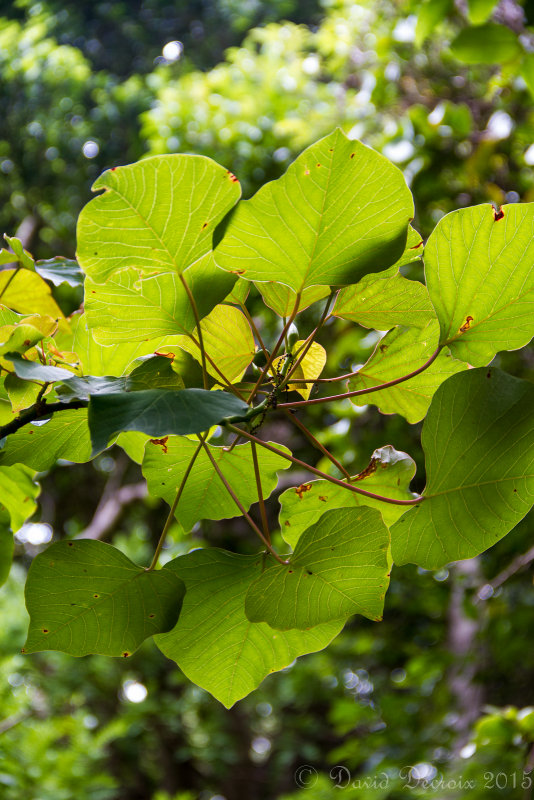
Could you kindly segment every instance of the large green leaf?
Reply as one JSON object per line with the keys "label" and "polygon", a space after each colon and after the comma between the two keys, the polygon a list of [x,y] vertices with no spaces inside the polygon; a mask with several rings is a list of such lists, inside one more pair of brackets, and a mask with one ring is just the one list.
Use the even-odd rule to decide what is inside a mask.
{"label": "large green leaf", "polygon": [[9,466],[1,462],[0,471],[0,509],[5,508],[9,515],[12,531],[16,532],[33,513],[37,508],[36,499],[40,492],[40,486],[33,481],[35,472],[24,465],[20,464]]}
{"label": "large green leaf", "polygon": [[[140,280],[138,270],[127,269],[100,285],[88,278],[85,287],[85,307],[87,323],[94,331],[95,340],[103,344],[137,341],[166,336],[176,336],[190,333],[194,330],[196,323],[190,300],[180,277],[177,273],[164,273]],[[185,271],[183,276],[194,298],[200,320],[204,317],[219,303],[223,301],[236,281],[236,277],[216,267],[210,252]]]}
{"label": "large green leaf", "polygon": [[378,511],[364,506],[357,508],[346,508],[327,511],[319,520],[302,534],[287,566],[272,562],[250,587],[244,608],[248,618],[254,622],[263,621],[278,629],[304,629],[335,619],[345,618],[357,613],[374,620],[381,619],[385,595],[389,580],[389,533]]}
{"label": "large green leaf", "polygon": [[0,587],[4,584],[8,577],[10,572],[13,557],[14,545],[13,533],[10,531],[8,526],[1,517],[5,516],[1,514],[0,519]]}
{"label": "large green leaf", "polygon": [[136,431],[159,437],[172,434],[181,434],[200,433],[219,423],[227,417],[244,414],[248,409],[247,404],[230,394],[220,391],[207,391],[200,389],[186,389],[178,391],[165,391],[153,390],[95,395],[90,398],[88,420],[94,454],[107,447],[110,439],[121,431]]}
{"label": "large green leaf", "polygon": [[[200,323],[205,351],[209,359],[207,365],[208,373],[221,382],[221,372],[230,382],[239,381],[254,356],[256,347],[250,325],[244,314],[237,308],[231,305],[218,305]],[[201,362],[200,347],[190,339],[185,337],[180,340],[180,347],[194,357],[197,361]],[[198,342],[198,334],[195,330],[194,335]]]}
{"label": "large green leaf", "polygon": [[492,64],[503,63],[514,59],[521,54],[522,49],[517,36],[510,28],[496,23],[489,22],[485,24],[464,28],[452,41],[450,47],[455,58],[467,64]]}
{"label": "large green leaf", "polygon": [[[304,530],[316,523],[325,512],[332,509],[361,506],[369,506],[379,510],[386,525],[390,526],[407,510],[406,506],[390,504],[357,494],[325,480],[317,480],[288,489],[280,495],[279,500],[281,507],[279,522],[284,540],[294,549]],[[415,473],[415,463],[408,454],[395,450],[392,446],[388,445],[374,451],[368,466],[360,473],[352,478],[351,482],[359,488],[387,497],[400,500],[411,500],[414,496],[409,490],[409,485]]]}
{"label": "large green leaf", "polygon": [[[406,375],[420,367],[427,361],[436,349],[438,342],[439,327],[436,320],[432,320],[424,329],[397,327],[380,340],[369,360],[348,383],[350,391],[370,388]],[[377,405],[382,413],[388,414],[397,413],[405,417],[412,424],[424,418],[434,393],[441,383],[453,374],[468,368],[466,364],[453,358],[447,349],[444,349],[428,369],[416,376],[393,387],[351,398],[352,403],[359,406],[368,404]]]}
{"label": "large green leaf", "polygon": [[323,649],[342,629],[345,620],[331,622],[303,631],[292,630],[285,632],[274,630],[264,623],[251,623],[245,615],[244,606],[246,594],[252,582],[261,575],[264,560],[262,556],[244,556],[213,548],[193,552],[168,563],[166,569],[175,571],[185,584],[186,593],[180,618],[171,632],[156,636],[156,644],[167,657],[173,659],[189,679],[208,691],[228,708],[255,689],[267,675],[286,667],[298,656]]}
{"label": "large green leaf", "polygon": [[211,249],[214,228],[240,197],[240,187],[236,177],[207,157],[194,155],[165,155],[145,159],[133,164],[105,171],[93,185],[93,190],[105,189],[104,193],[90,201],[81,212],[78,222],[78,259],[82,269],[96,281],[102,282],[115,272],[124,268],[135,268],[145,271],[181,273]]}
{"label": "large green leaf", "polygon": [[355,285],[343,289],[339,294],[332,314],[338,317],[356,322],[366,327],[381,330],[388,330],[397,325],[417,327],[425,327],[431,319],[436,316],[426,287],[417,281],[407,279],[398,271],[401,267],[420,260],[422,253],[422,240],[418,233],[410,227],[405,251],[396,264],[383,272],[366,276]]}
{"label": "large green leaf", "polygon": [[468,21],[473,25],[479,25],[486,22],[492,14],[494,8],[497,4],[498,0],[467,0]]}
{"label": "large green leaf", "polygon": [[46,423],[28,424],[8,437],[4,447],[0,452],[0,466],[18,464],[25,464],[37,471],[46,471],[59,459],[80,463],[91,460],[91,447],[86,409],[73,410],[67,409],[55,415]]}
{"label": "large green leaf", "polygon": [[313,285],[341,285],[353,283],[368,273],[385,269],[396,261],[403,251],[409,222],[413,216],[413,200],[402,173],[385,158],[359,142],[349,140],[341,130],[337,130],[304,151],[281,178],[262,187],[252,199],[240,203],[230,218],[222,239],[215,251],[215,260],[219,266],[255,281],[278,281],[298,292]]}
{"label": "large green leaf", "polygon": [[[192,472],[189,476],[175,515],[185,530],[189,531],[199,519],[220,519],[241,516],[239,510],[215,471],[207,454],[202,450],[198,455]],[[147,444],[142,468],[151,495],[164,498],[169,505],[173,503],[179,485],[199,443],[186,438],[172,436],[163,441],[159,440]],[[227,448],[208,445],[210,452],[230,485],[243,505],[247,510],[258,498],[251,448],[249,443],[235,446],[229,453]],[[268,497],[277,486],[277,471],[289,468],[290,464],[287,460],[263,448],[258,448],[257,453],[264,497]],[[280,447],[288,453],[287,448]]]}
{"label": "large green leaf", "polygon": [[477,368],[452,377],[436,392],[423,427],[422,442],[426,460],[427,484],[424,494],[425,500],[405,514],[392,528],[392,555],[397,563],[413,562],[431,570],[451,561],[476,556],[497,542],[523,518],[534,502],[534,386],[493,368]]}
{"label": "large green leaf", "polygon": [[76,656],[95,654],[122,657],[129,657],[147,637],[172,629],[178,618],[185,589],[184,585],[176,573],[165,568],[149,572],[133,563],[122,553],[110,545],[98,541],[79,540],[58,542],[36,557],[29,570],[25,591],[26,603],[30,618],[28,637],[22,652],[30,653],[43,650],[58,650]]}
{"label": "large green leaf", "polygon": [[512,350],[524,346],[534,335],[534,203],[504,205],[498,214],[490,204],[458,210],[442,218],[429,238],[425,250],[425,266],[428,289],[441,324],[441,342],[448,344],[454,355],[476,366],[487,364],[499,350]]}

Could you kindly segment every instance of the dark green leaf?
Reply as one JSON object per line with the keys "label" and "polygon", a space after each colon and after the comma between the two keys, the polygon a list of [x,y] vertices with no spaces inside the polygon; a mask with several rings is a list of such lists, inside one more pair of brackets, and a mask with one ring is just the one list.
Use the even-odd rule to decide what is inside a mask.
{"label": "dark green leaf", "polygon": [[30,567],[25,591],[26,603],[30,618],[28,637],[22,652],[30,653],[43,650],[57,650],[77,656],[100,654],[119,657],[129,657],[147,637],[172,629],[178,618],[185,589],[184,584],[174,572],[165,568],[149,572],[133,563],[122,553],[110,545],[97,541],[79,540],[58,542],[36,557]]}
{"label": "dark green leaf", "polygon": [[392,551],[394,560],[400,564],[412,562],[431,570],[451,561],[473,557],[495,544],[523,518],[534,502],[534,386],[493,368],[478,368],[451,377],[436,392],[423,427],[422,439],[427,471],[427,484],[424,494],[425,500],[405,514],[392,528]]}
{"label": "dark green leaf", "polygon": [[51,259],[36,261],[35,265],[37,273],[43,278],[58,286],[64,283],[72,287],[75,287],[83,284],[83,275],[77,261],[58,256]]}
{"label": "dark green leaf", "polygon": [[46,382],[51,382],[68,379],[72,377],[73,373],[66,369],[52,366],[46,366],[39,363],[22,358],[18,353],[6,353],[6,358],[12,362],[17,376],[22,379]]}
{"label": "dark green leaf", "polygon": [[122,431],[138,431],[157,437],[173,434],[183,434],[200,433],[219,423],[227,417],[244,414],[248,409],[247,404],[230,394],[220,391],[207,391],[200,389],[186,389],[179,391],[169,391],[149,390],[127,393],[93,395],[89,403],[89,425],[94,454],[107,446],[110,439]]}

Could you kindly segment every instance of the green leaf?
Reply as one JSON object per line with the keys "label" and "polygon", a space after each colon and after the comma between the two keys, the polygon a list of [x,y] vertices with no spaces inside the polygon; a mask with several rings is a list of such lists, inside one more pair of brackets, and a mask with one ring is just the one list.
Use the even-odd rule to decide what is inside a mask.
{"label": "green leaf", "polygon": [[[241,514],[213,467],[205,451],[201,450],[196,459],[194,468],[189,476],[175,515],[185,530],[189,531],[199,519],[219,519],[235,517]],[[199,443],[184,437],[170,437],[164,441],[160,440],[147,444],[142,467],[148,486],[149,493],[157,497],[163,497],[168,504],[172,505],[183,476]],[[247,443],[235,447],[229,452],[227,448],[208,445],[210,452],[230,485],[243,505],[247,510],[258,498],[251,449],[251,445]],[[257,453],[264,497],[268,497],[277,486],[277,472],[291,466],[287,460],[259,446]],[[288,449],[278,445],[285,452],[290,453]]]}
{"label": "green leaf", "polygon": [[94,192],[104,188],[104,193],[89,202],[81,212],[78,222],[78,260],[84,272],[97,282],[102,282],[121,269],[130,268],[156,272],[182,272],[211,249],[214,228],[239,199],[241,192],[236,178],[223,167],[206,157],[194,155],[168,155],[146,158],[137,163],[105,171],[92,186]]}
{"label": "green leaf", "polygon": [[[284,540],[294,549],[303,532],[318,521],[325,512],[332,509],[366,506],[378,509],[381,513],[384,523],[389,527],[407,510],[406,506],[394,505],[357,494],[325,480],[316,480],[285,491],[278,497],[281,507],[279,522]],[[415,472],[415,462],[408,454],[395,450],[390,444],[374,451],[368,466],[361,472],[352,478],[351,483],[362,489],[384,496],[400,500],[411,500],[414,496],[408,489]]]}
{"label": "green leaf", "polygon": [[51,282],[56,286],[66,284],[72,287],[83,285],[83,275],[77,261],[63,257],[57,256],[50,259],[35,262],[35,267],[38,274],[43,278]]}
{"label": "green leaf", "polygon": [[356,322],[365,327],[380,330],[388,330],[393,327],[399,325],[423,328],[435,317],[435,313],[427,289],[422,283],[404,278],[394,266],[393,267],[378,275],[367,276],[355,285],[343,289],[339,294],[333,312],[334,316]]}
{"label": "green leaf", "polygon": [[110,545],[97,541],[79,540],[58,542],[36,557],[31,564],[25,590],[26,604],[30,617],[28,637],[22,652],[30,653],[45,650],[58,650],[76,656],[98,654],[120,657],[129,657],[147,637],[172,629],[178,617],[185,589],[183,583],[174,572],[165,568],[149,572],[133,563],[122,553]]}
{"label": "green leaf", "polygon": [[[293,312],[296,302],[296,292],[289,287],[280,283],[270,282],[256,282],[256,287],[262,296],[264,303],[281,317],[289,316]],[[298,307],[298,312],[300,312],[319,300],[330,296],[330,287],[322,286],[309,286],[303,290]]]}
{"label": "green leaf", "polygon": [[60,327],[68,327],[63,314],[53,297],[49,286],[38,274],[25,269],[13,270],[6,269],[0,272],[0,294],[3,304],[16,311],[26,314],[31,314],[37,311],[42,315],[49,316],[60,321]]}
{"label": "green leaf", "polygon": [[[94,328],[95,339],[102,344],[137,341],[165,336],[174,336],[188,334],[194,330],[196,323],[190,300],[180,277],[177,273],[164,273],[140,280],[138,270],[124,270],[104,284],[95,283],[89,277],[86,281],[86,320],[90,328]],[[195,299],[200,320],[228,295],[236,278],[215,266],[212,254],[208,253],[182,275]]]}
{"label": "green leaf", "polygon": [[415,43],[419,48],[424,42],[434,31],[436,27],[448,14],[453,6],[453,0],[426,0],[420,7],[417,17],[417,21],[415,35]]}
{"label": "green leaf", "polygon": [[525,81],[528,89],[532,97],[534,98],[534,53],[524,53],[521,66],[521,75]]}
{"label": "green leaf", "polygon": [[0,587],[4,584],[8,577],[11,569],[14,549],[14,543],[13,534],[5,524],[0,519]]}
{"label": "green leaf", "polygon": [[35,472],[26,466],[19,464],[7,467],[2,460],[0,468],[0,508],[5,508],[9,514],[12,531],[16,532],[35,511],[37,507],[36,500],[40,492],[40,486],[33,481]]}
{"label": "green leaf", "polygon": [[384,157],[360,143],[349,139],[338,129],[303,152],[281,178],[265,185],[249,200],[241,202],[230,218],[223,237],[215,251],[216,264],[232,272],[237,272],[249,280],[281,282],[297,292],[315,285],[342,285],[355,282],[369,272],[385,269],[396,261],[403,251],[409,222],[413,216],[413,200],[401,172]]}
{"label": "green leaf", "polygon": [[4,386],[10,400],[12,407],[12,411],[15,413],[27,408],[35,403],[42,387],[36,382],[23,380],[12,374],[8,374],[5,379]]}
{"label": "green leaf", "polygon": [[155,642],[164,655],[174,660],[189,679],[209,692],[228,708],[255,689],[266,676],[287,666],[298,656],[323,649],[342,629],[344,621],[329,622],[306,631],[293,630],[285,632],[274,630],[264,623],[251,623],[244,614],[245,596],[252,582],[261,575],[264,558],[260,556],[244,556],[213,548],[195,551],[168,563],[166,569],[175,571],[185,584],[186,590],[182,611],[177,624],[169,633],[156,636]]}
{"label": "green leaf", "polygon": [[[314,380],[320,377],[326,363],[327,358],[327,354],[324,348],[318,342],[312,342],[306,353],[298,366],[295,370],[292,377],[299,380]],[[303,384],[290,382],[287,388],[291,391],[295,391],[308,400],[314,383]],[[271,372],[274,376],[282,369],[285,359],[285,355],[274,360]],[[305,340],[297,340],[291,350],[295,355],[295,361],[299,357],[298,352],[305,344]]]}
{"label": "green leaf", "polygon": [[490,204],[463,209],[451,213],[442,218],[429,238],[425,251],[425,266],[428,289],[439,319],[441,328],[441,342],[449,345],[453,354],[475,366],[487,364],[499,350],[513,350],[526,345],[534,334],[534,203],[504,205],[498,214]]}
{"label": "green leaf", "polygon": [[503,63],[514,59],[521,54],[522,49],[516,34],[506,26],[490,22],[483,25],[465,28],[455,37],[450,46],[454,57],[465,64],[492,64]]}
{"label": "green leaf", "polygon": [[183,379],[172,369],[172,360],[164,356],[154,356],[144,361],[127,376],[123,377],[103,376],[92,376],[74,377],[64,381],[55,389],[60,397],[65,397],[69,400],[73,398],[88,399],[93,395],[126,392],[134,392],[148,389],[171,390],[175,391],[184,388]]}
{"label": "green leaf", "polygon": [[22,267],[31,271],[35,271],[35,265],[34,260],[30,253],[26,250],[24,248],[21,240],[16,237],[11,237],[4,233],[4,238],[15,254],[18,261]]}
{"label": "green leaf", "polygon": [[467,0],[468,21],[473,25],[480,25],[488,20],[497,4],[498,0]]}
{"label": "green leaf", "polygon": [[9,436],[4,447],[0,452],[0,466],[24,463],[36,471],[47,471],[59,458],[76,463],[88,462],[91,458],[91,447],[86,409],[66,410],[54,415],[48,422],[27,425]]}
{"label": "green leaf", "polygon": [[513,528],[526,514],[534,502],[534,386],[493,368],[477,368],[452,377],[437,390],[423,427],[422,443],[425,454],[427,484],[424,494],[425,500],[405,514],[392,528],[392,552],[394,561],[399,564],[413,562],[427,569],[434,569],[448,562],[473,557],[489,548]]}
{"label": "green leaf", "polygon": [[246,598],[245,609],[248,618],[253,622],[263,621],[278,629],[304,629],[335,619],[345,618],[357,613],[374,620],[380,620],[389,579],[388,551],[389,547],[389,533],[378,510],[363,507],[329,510],[301,535],[287,566],[272,562],[251,586]]}
{"label": "green leaf", "polygon": [[161,437],[166,435],[200,433],[221,422],[227,417],[244,414],[249,408],[247,404],[230,394],[220,391],[207,391],[200,389],[186,389],[179,391],[169,391],[149,390],[127,393],[114,393],[91,396],[88,419],[94,454],[105,448],[112,437],[123,431],[139,431],[148,435]]}
{"label": "green leaf", "polygon": [[[436,320],[432,320],[424,329],[399,327],[391,331],[379,341],[372,355],[366,363],[348,383],[351,392],[376,386],[406,375],[424,365],[437,348],[438,342],[439,326]],[[438,387],[450,376],[467,368],[466,364],[453,358],[447,349],[444,349],[430,367],[418,375],[390,388],[351,398],[351,402],[359,406],[369,404],[376,405],[383,414],[401,414],[412,424],[424,418],[433,396]]]}
{"label": "green leaf", "polygon": [[[254,357],[256,347],[250,325],[243,312],[231,305],[218,305],[200,322],[205,351],[208,357],[207,370],[216,380],[221,381],[221,372],[230,382],[239,381]],[[201,359],[200,347],[188,338],[181,338],[178,345],[200,363]],[[195,330],[194,335],[198,342],[198,334]]]}
{"label": "green leaf", "polygon": [[73,373],[68,370],[59,367],[47,366],[23,358],[19,355],[15,353],[7,353],[6,358],[12,362],[17,376],[25,380],[33,380],[47,382],[51,382],[68,379],[72,377]]}

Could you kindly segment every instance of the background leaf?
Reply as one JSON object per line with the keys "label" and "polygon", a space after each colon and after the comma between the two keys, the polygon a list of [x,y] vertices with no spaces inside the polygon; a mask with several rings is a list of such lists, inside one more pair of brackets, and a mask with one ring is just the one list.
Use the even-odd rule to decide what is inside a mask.
{"label": "background leaf", "polygon": [[[281,507],[279,522],[283,538],[294,549],[304,530],[316,523],[325,512],[332,509],[355,507],[364,505],[379,510],[385,524],[390,527],[408,508],[404,506],[389,504],[354,493],[325,480],[318,480],[288,489],[280,495],[279,500]],[[395,450],[392,446],[388,445],[374,451],[368,466],[351,480],[358,487],[384,496],[402,500],[411,500],[414,496],[409,490],[410,483],[415,474],[415,462],[408,454]]]}
{"label": "background leaf", "polygon": [[34,471],[27,466],[20,464],[9,466],[2,463],[0,467],[0,508],[5,508],[9,515],[12,532],[16,532],[34,512],[37,506],[36,499],[40,492],[40,486],[34,482]]}
{"label": "background leaf", "polygon": [[177,621],[185,589],[184,584],[175,573],[165,568],[149,572],[133,563],[122,553],[110,545],[97,541],[79,540],[57,542],[36,557],[30,567],[25,591],[26,603],[30,618],[28,637],[23,650],[28,653],[53,649],[79,656],[96,653],[110,656],[129,657],[147,637],[170,629]]}
{"label": "background leaf", "polygon": [[315,285],[341,285],[354,282],[367,273],[387,268],[403,253],[409,221],[413,218],[413,200],[401,172],[385,158],[359,142],[349,140],[340,129],[304,150],[281,178],[262,187],[252,199],[242,202],[230,218],[222,240],[214,252],[217,265],[255,281],[278,281],[297,291]]}
{"label": "background leaf", "polygon": [[[185,530],[189,531],[198,520],[231,518],[242,515],[216,473],[206,453],[202,449],[196,459],[194,468],[188,479],[175,515]],[[183,437],[171,436],[163,442],[150,442],[146,447],[142,468],[151,495],[164,498],[169,505],[173,503],[178,487],[199,442]],[[249,443],[235,446],[230,453],[226,448],[208,445],[211,453],[225,477],[247,510],[258,499],[250,444]],[[264,496],[268,497],[277,486],[277,472],[288,468],[290,464],[287,460],[259,446],[257,452]],[[278,445],[285,452],[290,453],[288,449]]]}
{"label": "background leaf", "polygon": [[96,281],[102,282],[115,272],[124,268],[134,268],[159,272],[175,271],[179,274],[210,250],[214,227],[240,198],[240,184],[226,169],[207,157],[194,155],[167,155],[147,158],[133,164],[108,170],[94,182],[93,190],[105,189],[104,193],[90,201],[82,211],[78,220],[78,260],[83,270]]}
{"label": "background leaf", "polygon": [[195,551],[168,563],[165,569],[174,571],[185,582],[186,594],[181,614],[177,624],[170,632],[156,637],[156,644],[167,657],[173,659],[189,679],[209,692],[228,708],[255,689],[267,675],[284,668],[300,655],[323,649],[342,629],[344,621],[329,622],[306,631],[284,631],[274,630],[264,623],[251,623],[245,615],[244,606],[246,594],[252,582],[262,573],[263,557],[240,555],[214,548]]}
{"label": "background leaf", "polygon": [[521,46],[517,37],[511,29],[499,24],[489,22],[483,25],[465,28],[455,37],[450,46],[455,58],[467,64],[495,64],[509,61],[521,54]]}
{"label": "background leaf", "polygon": [[534,334],[534,203],[504,205],[498,215],[490,204],[455,211],[442,218],[429,238],[425,250],[425,267],[428,290],[441,324],[441,342],[448,344],[454,355],[476,366],[487,364],[499,350],[514,350],[527,344]]}
{"label": "background leaf", "polygon": [[363,507],[328,511],[301,535],[287,566],[271,562],[262,574],[251,586],[246,597],[245,608],[247,616],[253,623],[263,621],[281,630],[304,629],[332,620],[348,617],[357,613],[374,620],[381,619],[385,594],[389,580],[389,569],[387,553],[389,546],[389,533],[378,511]]}
{"label": "background leaf", "polygon": [[434,569],[448,562],[473,557],[489,548],[507,533],[523,518],[534,502],[534,386],[494,368],[478,368],[452,377],[437,390],[423,427],[422,439],[427,473],[427,484],[424,494],[425,500],[405,514],[392,528],[392,553],[395,563],[413,562],[427,569]]}
{"label": "background leaf", "polygon": [[[348,383],[350,391],[359,390],[379,385],[407,374],[422,366],[430,357],[437,347],[439,330],[437,320],[432,320],[424,329],[396,327],[380,340],[368,361]],[[367,404],[376,405],[382,413],[388,414],[397,413],[405,417],[412,424],[424,418],[433,395],[442,382],[455,373],[467,369],[467,364],[452,358],[448,350],[444,349],[430,367],[420,374],[398,385],[372,393],[351,398],[351,402],[359,406]]]}

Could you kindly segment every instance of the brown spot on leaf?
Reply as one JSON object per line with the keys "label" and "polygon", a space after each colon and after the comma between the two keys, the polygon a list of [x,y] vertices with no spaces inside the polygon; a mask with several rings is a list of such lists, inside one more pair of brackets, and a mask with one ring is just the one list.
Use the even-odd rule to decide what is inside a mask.
{"label": "brown spot on leaf", "polygon": [[130,652],[126,651],[125,650],[122,654],[122,657],[126,658],[130,656],[131,654]]}
{"label": "brown spot on leaf", "polygon": [[231,172],[228,170],[226,174],[228,175],[230,181],[234,183],[237,182],[238,182],[238,178]]}
{"label": "brown spot on leaf", "polygon": [[416,245],[415,245],[408,249],[414,249],[414,250],[419,248],[423,246],[423,242],[422,240]]}
{"label": "brown spot on leaf", "polygon": [[29,431],[29,435],[33,435],[34,431]]}
{"label": "brown spot on leaf", "polygon": [[317,168],[320,168],[321,166],[320,162],[319,164],[318,162],[316,165]]}
{"label": "brown spot on leaf", "polygon": [[48,634],[49,632],[49,630],[47,629],[42,629],[42,633],[44,634]]}
{"label": "brown spot on leaf", "polygon": [[163,454],[167,454],[168,452],[167,441],[168,443],[169,436],[165,436],[165,437],[158,439],[153,439],[149,440],[151,444],[157,445],[162,447]]}
{"label": "brown spot on leaf", "polygon": [[383,344],[379,346],[380,352],[384,353],[385,352],[386,352],[389,346],[390,345],[384,344]]}
{"label": "brown spot on leaf", "polygon": [[500,206],[499,209],[493,208],[493,211],[494,221],[498,221],[504,218],[504,209]]}
{"label": "brown spot on leaf", "polygon": [[353,159],[355,157],[355,153],[353,153],[350,155],[350,159]]}
{"label": "brown spot on leaf", "polygon": [[307,483],[309,484],[302,484],[299,486],[295,488],[295,491],[299,497],[299,499],[303,499],[303,494],[308,491],[311,490],[311,483]]}
{"label": "brown spot on leaf", "polygon": [[25,345],[23,346],[30,346],[31,343],[29,339],[25,339],[27,340],[24,340],[23,344]]}
{"label": "brown spot on leaf", "polygon": [[148,615],[150,619],[151,619],[155,618],[155,614],[153,613],[152,613]]}
{"label": "brown spot on leaf", "polygon": [[233,274],[240,275],[242,275],[247,271],[243,269],[241,270],[237,270],[229,271]]}
{"label": "brown spot on leaf", "polygon": [[328,498],[329,497],[320,495],[319,498],[320,501],[323,502],[327,502]]}
{"label": "brown spot on leaf", "polygon": [[372,474],[376,471],[379,459],[375,458],[371,458],[370,462],[366,468],[353,478],[353,481],[361,480],[364,479]]}
{"label": "brown spot on leaf", "polygon": [[202,226],[202,230],[203,230],[208,226],[208,222],[204,222]]}
{"label": "brown spot on leaf", "polygon": [[20,652],[23,654],[27,653],[26,652],[26,649],[23,647]]}
{"label": "brown spot on leaf", "polygon": [[288,520],[287,519],[284,523],[284,524],[286,527],[290,527],[291,525],[290,521]]}
{"label": "brown spot on leaf", "polygon": [[67,544],[69,547],[73,547],[74,545],[74,543],[72,542],[67,542]]}
{"label": "brown spot on leaf", "polygon": [[95,593],[94,595],[93,593],[93,598],[96,599],[97,599],[101,596],[97,593]]}
{"label": "brown spot on leaf", "polygon": [[116,171],[117,167],[113,167],[112,166],[111,171],[115,172],[113,171]]}
{"label": "brown spot on leaf", "polygon": [[306,570],[306,571],[308,575],[313,575],[313,572],[309,570]]}
{"label": "brown spot on leaf", "polygon": [[160,351],[155,351],[154,355],[155,355],[167,358],[171,360],[175,359],[175,353],[169,352],[170,353],[158,352]]}
{"label": "brown spot on leaf", "polygon": [[460,326],[459,331],[463,333],[469,330],[471,326],[472,320],[473,322],[473,317],[469,315],[470,316],[467,316],[464,323]]}

